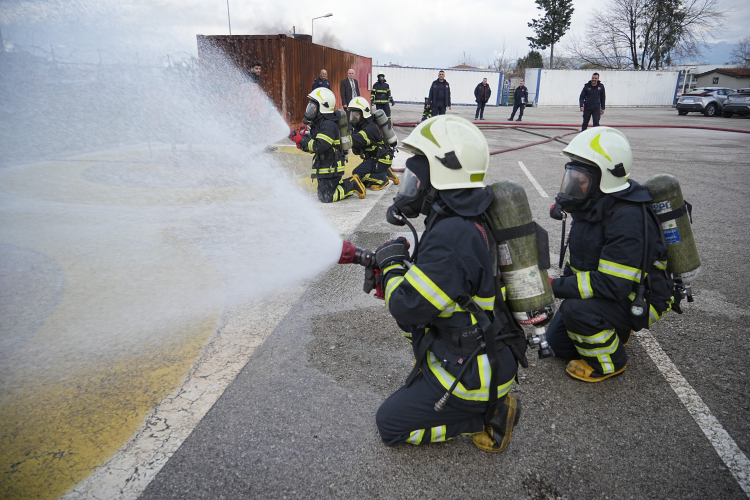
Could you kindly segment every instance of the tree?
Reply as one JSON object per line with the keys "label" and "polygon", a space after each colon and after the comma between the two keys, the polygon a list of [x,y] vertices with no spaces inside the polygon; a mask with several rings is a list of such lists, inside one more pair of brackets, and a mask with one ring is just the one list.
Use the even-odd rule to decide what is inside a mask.
{"label": "tree", "polygon": [[732,58],[731,63],[738,64],[742,65],[742,67],[750,67],[750,35],[740,40],[731,53]]}
{"label": "tree", "polygon": [[717,0],[609,0],[604,11],[594,10],[583,36],[569,36],[566,48],[582,61],[604,69],[620,69],[628,67],[635,69],[658,69],[687,56],[694,58],[700,55],[708,40],[721,29],[726,15],[720,8]]}
{"label": "tree", "polygon": [[542,56],[540,52],[534,50],[530,50],[530,52],[524,57],[518,59],[516,66],[517,70],[522,73],[524,69],[529,68],[543,68],[544,64]]}
{"label": "tree", "polygon": [[549,67],[553,69],[554,50],[554,46],[564,35],[569,28],[571,23],[571,19],[574,9],[572,5],[572,0],[536,0],[537,8],[544,11],[544,15],[538,19],[534,19],[527,24],[535,31],[536,36],[526,38],[530,41],[529,46],[533,49],[538,49],[545,50],[549,45],[550,49],[550,60]]}

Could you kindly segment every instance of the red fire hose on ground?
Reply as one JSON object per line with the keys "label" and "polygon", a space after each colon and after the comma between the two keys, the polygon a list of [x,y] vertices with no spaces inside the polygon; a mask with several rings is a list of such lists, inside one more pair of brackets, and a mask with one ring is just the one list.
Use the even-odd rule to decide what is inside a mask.
{"label": "red fire hose on ground", "polygon": [[[580,126],[575,124],[533,123],[526,123],[522,125],[513,125],[506,122],[483,122],[471,122],[477,125],[481,129],[495,130],[508,129],[559,129],[574,130],[571,132],[547,138],[547,139],[518,146],[490,152],[490,155],[495,155],[546,143],[580,132]],[[750,130],[731,129],[705,126],[681,125],[615,125],[614,128],[666,128],[707,130],[738,133],[750,134]],[[401,122],[399,123],[393,123],[393,126],[404,127],[414,127],[421,122]]]}

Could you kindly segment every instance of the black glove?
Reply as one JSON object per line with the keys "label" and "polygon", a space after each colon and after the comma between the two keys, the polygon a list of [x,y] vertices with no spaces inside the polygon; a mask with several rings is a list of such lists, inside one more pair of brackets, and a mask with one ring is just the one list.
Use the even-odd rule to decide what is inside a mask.
{"label": "black glove", "polygon": [[378,247],[375,253],[375,261],[378,268],[382,270],[390,265],[398,263],[403,265],[404,262],[409,259],[409,254],[408,250],[410,246],[408,240],[404,237],[398,237],[397,239],[389,241]]}
{"label": "black glove", "polygon": [[390,106],[394,106],[395,104],[393,100],[391,98],[390,102]]}

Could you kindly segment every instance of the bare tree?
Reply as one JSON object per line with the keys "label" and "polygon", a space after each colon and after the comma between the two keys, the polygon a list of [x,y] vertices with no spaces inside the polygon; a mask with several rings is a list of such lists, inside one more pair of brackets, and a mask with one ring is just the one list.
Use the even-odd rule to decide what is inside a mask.
{"label": "bare tree", "polygon": [[698,56],[710,38],[722,28],[726,13],[721,10],[717,0],[609,0],[605,10],[594,10],[583,36],[570,36],[564,48],[585,62],[603,68],[619,69],[629,67],[636,69],[658,69],[676,59]]}
{"label": "bare tree", "polygon": [[481,63],[474,57],[469,53],[463,50],[460,55],[454,60],[454,66],[459,66],[463,65],[473,67],[479,67]]}
{"label": "bare tree", "polygon": [[503,38],[501,48],[499,51],[494,51],[492,60],[488,62],[487,67],[494,70],[508,74],[510,74],[515,68],[518,57],[517,49],[512,51],[507,47],[505,38]]}
{"label": "bare tree", "polygon": [[750,35],[740,40],[732,51],[731,56],[732,58],[730,62],[735,64],[739,64],[746,68],[750,66]]}

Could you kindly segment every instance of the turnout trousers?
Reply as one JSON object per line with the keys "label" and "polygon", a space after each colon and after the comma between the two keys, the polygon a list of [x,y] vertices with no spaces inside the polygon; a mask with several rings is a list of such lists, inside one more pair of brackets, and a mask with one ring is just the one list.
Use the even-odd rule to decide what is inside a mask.
{"label": "turnout trousers", "polygon": [[350,178],[343,180],[341,175],[329,178],[317,178],[318,186],[317,192],[319,201],[323,203],[328,203],[340,201],[354,194],[355,194],[354,187],[357,184]]}
{"label": "turnout trousers", "polygon": [[521,119],[523,115],[526,103],[515,103],[511,114],[510,119],[511,120],[513,119],[515,115],[517,110],[519,110],[519,119]]}
{"label": "turnout trousers", "polygon": [[391,116],[390,104],[386,103],[375,103],[375,105],[376,109],[384,111],[388,119],[390,120]]}
{"label": "turnout trousers", "polygon": [[626,365],[627,359],[623,343],[627,342],[631,331],[640,329],[633,326],[628,310],[621,304],[604,299],[591,298],[587,299],[567,299],[563,301],[558,312],[553,318],[547,330],[547,339],[556,356],[567,359],[583,359],[599,374],[613,373]]}
{"label": "turnout trousers", "polygon": [[389,166],[379,162],[374,158],[368,158],[355,168],[352,173],[359,176],[365,186],[373,189],[374,190],[380,190],[390,182],[387,175]]}
{"label": "turnout trousers", "polygon": [[599,123],[601,110],[598,108],[592,109],[584,108],[583,116],[582,131],[588,129],[588,124],[590,119],[593,118],[593,127],[598,127]]}
{"label": "turnout trousers", "polygon": [[[445,394],[445,390],[439,393],[425,377],[423,373],[419,373],[411,385],[402,387],[389,397],[379,408],[376,415],[376,422],[381,438],[386,445],[395,446],[404,443],[416,445],[446,441],[462,434],[469,435],[484,431],[484,415],[486,408],[482,411],[460,408],[460,402],[456,403],[456,396],[451,397],[444,409],[440,412],[435,411],[434,404]],[[498,407],[502,405],[505,395],[498,399]]]}

